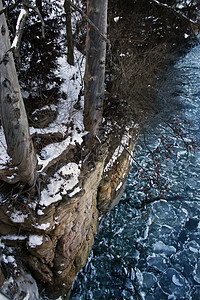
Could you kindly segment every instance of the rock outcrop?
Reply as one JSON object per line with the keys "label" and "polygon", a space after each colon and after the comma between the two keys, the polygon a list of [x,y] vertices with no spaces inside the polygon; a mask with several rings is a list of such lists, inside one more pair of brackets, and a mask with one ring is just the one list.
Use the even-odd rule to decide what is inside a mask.
{"label": "rock outcrop", "polygon": [[[27,266],[31,271],[36,280],[43,283],[54,299],[62,294],[67,298],[69,296],[72,284],[75,279],[77,272],[84,266],[86,262],[94,242],[95,234],[97,233],[99,221],[103,215],[117,203],[122,195],[125,187],[131,161],[131,154],[136,140],[138,129],[134,128],[126,132],[126,138],[116,145],[115,149],[111,153],[108,145],[104,145],[100,146],[98,153],[91,169],[84,173],[84,178],[81,179],[82,183],[82,190],[73,197],[63,196],[62,200],[56,202],[46,207],[34,206],[25,201],[14,201],[13,197],[9,201],[1,202],[0,209],[0,232],[3,243],[13,248],[15,253],[23,260],[23,264]],[[79,177],[83,176],[83,171]],[[3,275],[2,278],[1,283],[3,283]]]}

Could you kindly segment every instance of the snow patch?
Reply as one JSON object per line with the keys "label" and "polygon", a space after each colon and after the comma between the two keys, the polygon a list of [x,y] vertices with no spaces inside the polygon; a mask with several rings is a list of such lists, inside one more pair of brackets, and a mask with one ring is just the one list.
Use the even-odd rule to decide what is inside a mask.
{"label": "snow patch", "polygon": [[[80,171],[79,166],[75,163],[70,162],[72,163],[69,163],[65,166],[59,169],[53,176],[50,180],[49,184],[48,184],[46,189],[44,189],[41,193],[41,197],[40,204],[46,206],[47,206],[62,199],[62,196],[66,195],[68,190],[72,190],[78,183],[79,182],[78,178],[80,174]],[[78,188],[74,191],[74,194],[70,193],[69,196],[71,197],[75,194],[80,191],[80,188]]]}
{"label": "snow patch", "polygon": [[119,16],[117,17],[115,17],[114,20],[116,22],[118,22],[120,18]]}
{"label": "snow patch", "polygon": [[5,236],[1,236],[1,240],[16,240],[14,241],[19,240],[24,240],[28,237],[25,235],[3,235]]}
{"label": "snow patch", "polygon": [[47,223],[42,224],[38,225],[40,224],[32,225],[33,227],[38,229],[45,230],[50,227],[51,224],[49,222]]}
{"label": "snow patch", "polygon": [[120,182],[116,189],[117,192],[122,186],[124,184],[121,182]]}
{"label": "snow patch", "polygon": [[38,216],[39,215],[44,215],[44,214],[43,210],[39,209],[37,211]]}
{"label": "snow patch", "polygon": [[121,146],[120,144],[115,150],[111,158],[107,164],[104,169],[104,172],[107,172],[113,167],[114,163],[121,155],[124,150],[124,147],[128,146],[129,144],[130,135],[128,133],[129,128],[126,128],[127,132],[123,135],[121,142]]}
{"label": "snow patch", "polygon": [[0,154],[1,152],[0,159],[0,169],[4,169],[6,164],[10,159],[9,155],[7,153],[7,147],[5,137],[3,130],[3,128],[4,127],[0,126]]}
{"label": "snow patch", "polygon": [[28,246],[31,248],[34,248],[38,246],[42,245],[43,241],[43,236],[35,235],[30,235],[29,238],[28,242]]}
{"label": "snow patch", "polygon": [[20,211],[14,209],[14,210],[11,215],[10,218],[12,222],[17,223],[23,223],[28,216],[28,214],[25,215]]}
{"label": "snow patch", "polygon": [[12,44],[11,48],[15,48],[17,45],[19,38],[19,32],[22,20],[25,15],[27,15],[27,11],[26,10],[22,8],[20,11],[19,18],[18,16],[16,27],[16,35],[12,43]]}
{"label": "snow patch", "polygon": [[82,188],[78,186],[78,187],[74,189],[71,193],[68,194],[69,197],[73,197],[74,196],[82,190]]}

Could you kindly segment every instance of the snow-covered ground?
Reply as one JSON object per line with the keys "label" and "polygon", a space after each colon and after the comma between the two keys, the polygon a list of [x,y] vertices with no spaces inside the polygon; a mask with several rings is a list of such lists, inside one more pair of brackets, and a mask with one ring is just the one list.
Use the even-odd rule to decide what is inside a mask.
{"label": "snow-covered ground", "polygon": [[[35,134],[45,135],[55,133],[63,134],[63,137],[67,135],[67,137],[60,142],[49,144],[43,148],[37,156],[39,173],[42,173],[49,164],[63,153],[70,145],[75,146],[77,144],[81,145],[83,136],[88,133],[84,130],[83,119],[83,96],[80,97],[79,105],[79,109],[75,109],[74,106],[77,102],[80,91],[83,87],[83,80],[85,64],[85,58],[77,51],[75,52],[76,62],[76,66],[71,66],[68,64],[65,56],[58,59],[58,66],[57,75],[64,80],[61,89],[67,96],[67,100],[60,99],[59,103],[57,107],[53,106],[45,107],[45,109],[56,109],[58,113],[56,120],[47,127],[42,129],[30,127],[30,131],[31,135]],[[73,188],[78,185],[78,176],[80,173],[81,162],[77,164],[73,162],[68,164],[59,170],[50,178],[48,186],[41,193],[41,199],[40,204],[45,206],[59,200],[69,191],[69,196],[76,195],[82,188],[77,187],[72,191]],[[1,150],[0,165],[2,170],[10,159],[6,151],[6,144],[2,126],[0,128],[0,152]],[[70,123],[73,124],[73,128],[68,128]],[[33,112],[34,115],[37,112]]]}

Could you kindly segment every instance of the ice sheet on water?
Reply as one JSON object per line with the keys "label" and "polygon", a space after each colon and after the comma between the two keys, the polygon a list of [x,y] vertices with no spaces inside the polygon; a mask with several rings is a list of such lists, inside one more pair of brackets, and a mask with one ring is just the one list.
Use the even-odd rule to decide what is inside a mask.
{"label": "ice sheet on water", "polygon": [[165,293],[172,296],[179,297],[179,299],[182,299],[184,296],[187,300],[187,293],[189,292],[190,286],[188,282],[184,276],[179,272],[173,268],[169,268],[163,275],[160,280],[159,283],[159,284]]}
{"label": "ice sheet on water", "polygon": [[166,259],[159,255],[155,255],[154,253],[154,256],[150,256],[147,258],[147,262],[150,267],[152,267],[157,270],[163,272],[165,271],[167,267],[166,260]]}
{"label": "ice sheet on water", "polygon": [[195,300],[199,300],[200,298],[200,286],[194,286],[191,291],[189,296],[190,298],[189,299]]}
{"label": "ice sheet on water", "polygon": [[173,246],[167,245],[161,241],[157,241],[154,245],[153,243],[153,250],[157,253],[163,254],[167,256],[172,254],[176,253],[176,248]]}
{"label": "ice sheet on water", "polygon": [[143,285],[143,276],[141,271],[139,270],[141,269],[136,268],[136,276],[138,284],[141,286]]}
{"label": "ice sheet on water", "polygon": [[196,282],[200,284],[200,260],[198,260],[197,265],[196,263],[193,277]]}
{"label": "ice sheet on water", "polygon": [[186,245],[187,247],[191,252],[191,255],[193,252],[194,255],[198,255],[200,252],[200,245],[195,241],[191,241]]}
{"label": "ice sheet on water", "polygon": [[173,241],[176,234],[176,230],[174,228],[167,225],[162,225],[160,226],[156,224],[152,224],[152,225],[149,232],[149,237],[147,241],[148,245],[152,248],[155,247],[152,245],[156,244],[156,242],[161,241],[165,244],[168,245],[169,243],[169,241]]}
{"label": "ice sheet on water", "polygon": [[173,206],[165,201],[158,201],[160,202],[155,202],[152,206],[153,221],[158,224],[166,224],[170,226],[173,224],[177,217]]}
{"label": "ice sheet on water", "polygon": [[195,178],[187,178],[186,180],[186,184],[187,184],[189,188],[194,189],[196,189],[197,185],[197,180],[196,182]]}
{"label": "ice sheet on water", "polygon": [[132,282],[128,277],[125,281],[125,288],[132,292],[133,293],[135,293],[135,290]]}
{"label": "ice sheet on water", "polygon": [[143,288],[147,289],[151,289],[155,284],[157,281],[157,280],[154,274],[149,272],[144,272],[142,273],[144,281],[143,284]]}

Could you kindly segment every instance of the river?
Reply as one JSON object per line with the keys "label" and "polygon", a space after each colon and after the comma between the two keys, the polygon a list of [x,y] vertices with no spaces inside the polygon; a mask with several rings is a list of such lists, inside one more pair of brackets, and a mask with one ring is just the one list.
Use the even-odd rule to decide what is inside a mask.
{"label": "river", "polygon": [[141,134],[133,155],[138,164],[134,162],[128,179],[126,190],[120,203],[103,219],[92,251],[86,266],[78,275],[73,287],[70,299],[76,300],[97,299],[144,299],[149,300],[156,299],[200,299],[200,151],[195,148],[200,139],[199,127],[200,123],[200,46],[196,45],[175,64],[166,76],[161,88],[157,94],[158,98],[163,105],[161,112],[156,114],[146,126]]}

